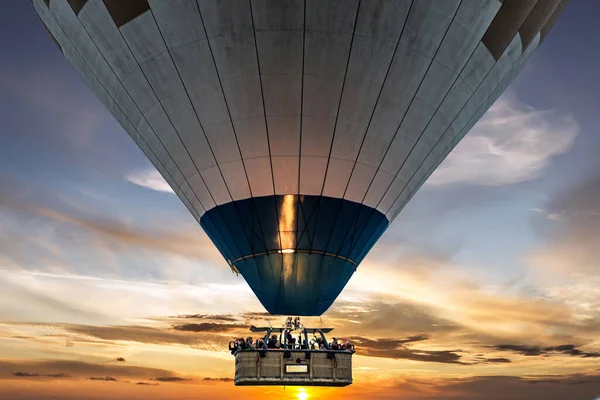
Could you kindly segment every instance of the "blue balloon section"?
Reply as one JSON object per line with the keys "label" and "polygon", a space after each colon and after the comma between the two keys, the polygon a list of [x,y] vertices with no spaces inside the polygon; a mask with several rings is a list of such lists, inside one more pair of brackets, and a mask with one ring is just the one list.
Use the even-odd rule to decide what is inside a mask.
{"label": "blue balloon section", "polygon": [[230,202],[211,209],[202,216],[200,223],[227,261],[240,272],[265,308],[272,314],[313,316],[320,315],[328,309],[342,290],[362,260],[390,223],[383,214],[375,209],[352,201],[324,196],[296,195],[274,195]]}

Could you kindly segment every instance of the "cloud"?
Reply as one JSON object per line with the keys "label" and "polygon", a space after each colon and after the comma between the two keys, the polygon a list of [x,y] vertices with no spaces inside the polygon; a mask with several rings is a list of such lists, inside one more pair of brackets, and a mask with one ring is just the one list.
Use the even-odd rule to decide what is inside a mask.
{"label": "cloud", "polygon": [[19,372],[13,372],[12,374],[13,376],[22,377],[41,377],[62,378],[70,378],[70,375],[63,373],[42,374],[37,373]]}
{"label": "cloud", "polygon": [[429,187],[463,183],[476,185],[497,186],[506,185],[530,180],[539,176],[552,157],[568,150],[579,130],[579,126],[570,115],[550,110],[542,111],[521,103],[510,92],[501,97],[448,156],[426,182]]}
{"label": "cloud", "polygon": [[216,258],[216,250],[211,250],[214,246],[207,240],[202,240],[202,236],[199,231],[191,235],[176,232],[144,231],[119,222],[104,218],[100,220],[76,217],[45,208],[38,208],[36,211],[38,215],[66,224],[83,229],[111,241],[116,245],[136,247],[171,253],[198,259],[205,259],[212,256]]}
{"label": "cloud", "polygon": [[344,322],[355,321],[359,323],[347,328],[352,334],[373,334],[375,331],[377,335],[419,335],[423,332],[447,332],[459,329],[457,325],[445,318],[439,313],[425,305],[386,296],[372,296],[359,304],[341,299],[337,300],[334,306],[325,315],[329,318],[333,318]]}
{"label": "cloud", "polygon": [[[5,308],[10,308],[11,314],[17,314],[21,311],[19,307],[34,309],[46,316],[60,316],[69,315],[79,320],[92,321],[98,321],[108,318],[105,314],[88,309],[86,309],[72,299],[61,298],[57,298],[34,287],[29,287],[25,284],[19,281],[0,269],[0,289],[11,301],[9,306],[0,303],[0,315],[7,315]],[[68,340],[65,345],[69,346]]]}
{"label": "cloud", "polygon": [[254,317],[263,318],[263,317],[267,318],[271,318],[275,317],[266,312],[246,312],[242,315],[249,318]]}
{"label": "cloud", "polygon": [[125,358],[121,357],[119,357],[115,360],[119,362],[124,362],[126,361]]}
{"label": "cloud", "polygon": [[[25,377],[82,378],[86,378],[90,377],[94,380],[124,380],[128,378],[147,379],[151,379],[157,376],[166,377],[177,375],[173,372],[165,369],[135,366],[131,366],[86,362],[74,360],[0,360],[0,379],[5,379],[7,375],[11,375],[21,377]],[[43,373],[13,372],[15,371],[46,371]]]}
{"label": "cloud", "polygon": [[215,323],[211,323],[203,322],[205,323],[190,324],[186,324],[173,326],[173,329],[180,331],[191,332],[226,332],[239,329],[246,329],[249,327],[244,324],[229,324]]}
{"label": "cloud", "polygon": [[226,336],[212,335],[214,334],[192,335],[182,331],[172,330],[158,327],[129,325],[131,326],[100,326],[69,324],[56,324],[71,333],[83,335],[109,341],[129,341],[152,344],[165,345],[184,345],[200,349],[210,350],[221,349],[225,350],[230,339]]}
{"label": "cloud", "polygon": [[221,315],[217,314],[188,314],[184,315],[173,316],[169,318],[186,319],[191,319],[212,320],[223,321],[234,322],[239,319],[230,314],[225,314]]}
{"label": "cloud", "polygon": [[117,381],[117,379],[113,377],[107,376],[105,377],[89,377],[88,380],[103,381]]}
{"label": "cloud", "polygon": [[[546,295],[541,288],[528,286],[516,288],[508,286],[510,282],[490,288],[475,281],[470,274],[465,273],[465,266],[458,266],[451,262],[437,262],[439,266],[413,272],[414,266],[411,257],[390,264],[376,263],[361,267],[363,271],[367,268],[370,272],[362,274],[359,269],[353,283],[349,284],[342,295],[341,302],[336,304],[333,315],[362,322],[351,328],[362,332],[361,336],[376,337],[393,337],[397,335],[431,334],[437,338],[469,335],[470,339],[483,344],[511,343],[526,337],[531,337],[544,346],[555,346],[558,341],[576,343],[592,343],[600,332],[600,318],[592,314],[585,318],[580,318],[581,305],[571,304]],[[341,314],[337,304],[344,305],[344,300],[360,311],[353,314],[351,308]],[[371,322],[377,323],[377,333],[367,331]],[[409,327],[414,320],[418,323],[418,331]],[[470,266],[479,269],[485,266]]]}
{"label": "cloud", "polygon": [[441,381],[436,387],[444,394],[438,397],[430,398],[459,398],[463,400],[498,400],[502,399],[523,400],[539,399],[550,400],[577,399],[590,399],[599,393],[598,385],[600,381],[600,376],[594,375],[573,374],[572,375],[538,376],[525,377],[505,376],[479,376],[471,378]]}
{"label": "cloud", "polygon": [[[223,263],[222,257],[210,240],[199,228],[181,227],[174,226],[167,230],[162,227],[150,229],[119,221],[105,215],[98,215],[64,204],[53,198],[52,194],[37,191],[25,184],[4,179],[0,175],[0,187],[12,187],[13,190],[0,192],[0,207],[26,218],[34,218],[38,229],[42,226],[40,222],[44,220],[53,224],[56,237],[52,240],[63,239],[76,241],[77,245],[81,245],[81,241],[87,239],[98,248],[98,241],[106,243],[115,249],[134,248],[186,257],[197,260],[213,260]],[[41,198],[45,199],[45,204],[40,203]],[[87,237],[81,237],[81,233],[86,233]],[[58,204],[51,208],[48,204]]]}
{"label": "cloud", "polygon": [[173,189],[169,185],[155,168],[151,167],[149,169],[133,171],[125,175],[125,179],[130,182],[137,185],[153,190],[163,192],[174,193]]}
{"label": "cloud", "polygon": [[[353,341],[364,343],[371,343],[372,347],[381,349],[392,348],[400,346],[404,346],[405,344],[423,341],[430,339],[430,336],[423,334],[409,337],[402,339],[383,339],[373,340],[362,337],[355,336],[353,337],[349,337],[348,340]],[[378,344],[374,347],[373,344]]]}
{"label": "cloud", "polygon": [[577,182],[559,192],[546,203],[545,208],[547,215],[559,215],[560,219],[548,221],[539,216],[532,219],[534,226],[545,243],[533,249],[525,256],[525,260],[533,276],[539,281],[545,283],[544,295],[558,302],[572,307],[575,311],[574,316],[578,323],[586,323],[590,326],[595,325],[596,333],[600,328],[600,245],[600,173],[600,165]]}
{"label": "cloud", "polygon": [[178,382],[187,381],[191,380],[189,378],[185,378],[177,377],[169,376],[171,377],[160,377],[154,378],[154,380],[162,382]]}
{"label": "cloud", "polygon": [[[547,245],[532,252],[527,261],[541,272],[562,274],[563,276],[578,274],[588,277],[600,276],[600,248],[598,244],[600,240],[600,167],[582,181],[581,181],[565,189],[550,200],[546,206],[547,215],[561,216],[550,226],[542,221],[534,220],[541,235],[548,239]],[[600,310],[600,302],[598,302],[598,310]]]}
{"label": "cloud", "polygon": [[579,349],[574,345],[570,344],[546,347],[522,345],[504,344],[493,346],[494,349],[504,351],[510,351],[521,354],[525,356],[546,356],[556,354],[562,354],[572,356],[576,356],[584,358],[600,358],[600,352],[586,352]]}
{"label": "cloud", "polygon": [[206,377],[202,380],[206,381],[210,381],[225,382],[233,382],[233,379],[228,377],[213,378],[211,377]]}
{"label": "cloud", "polygon": [[510,363],[511,361],[510,359],[504,358],[488,358],[490,359],[485,359],[484,362],[495,363]]}
{"label": "cloud", "polygon": [[427,340],[427,336],[419,336],[419,337],[400,339],[371,339],[363,337],[347,337],[356,347],[357,354],[370,357],[377,357],[397,359],[404,359],[416,361],[444,363],[461,364],[461,356],[454,351],[443,350],[439,351],[427,350],[419,350],[406,347],[405,344],[417,341]]}
{"label": "cloud", "polygon": [[[53,323],[64,322],[91,326],[114,325],[130,325],[132,320],[158,314],[167,314],[176,311],[184,312],[194,310],[209,309],[215,312],[250,309],[258,309],[260,305],[242,278],[234,278],[242,281],[230,284],[203,283],[211,274],[198,274],[199,264],[190,265],[191,272],[195,275],[186,280],[184,276],[174,276],[173,280],[148,278],[126,279],[97,278],[93,276],[64,273],[55,274],[13,269],[0,269],[0,292],[7,295],[0,300],[0,320],[27,322],[31,321]],[[183,324],[196,321],[189,319],[153,318],[163,329],[170,328],[171,333],[177,333],[170,326]],[[176,268],[171,263],[168,268]],[[117,353],[115,357],[124,355]],[[95,273],[91,269],[89,274]]]}
{"label": "cloud", "polygon": [[[363,397],[371,399],[378,399],[401,398],[415,400],[503,400],[507,399],[516,400],[531,400],[535,399],[554,400],[574,399],[589,400],[594,399],[600,392],[598,385],[600,381],[600,376],[595,374],[558,374],[554,375],[504,376],[495,375],[463,377],[459,378],[443,376],[425,377],[397,376],[381,382],[377,385],[369,384]],[[364,388],[355,384],[351,390],[363,392]],[[358,398],[357,393],[353,393]]]}
{"label": "cloud", "polygon": [[[401,339],[374,339],[357,336],[352,336],[342,339],[342,342],[348,340],[356,346],[356,354],[361,356],[411,360],[414,361],[440,363],[450,364],[473,365],[485,363],[511,363],[510,359],[493,357],[489,358],[479,355],[474,357],[470,352],[463,350],[429,350],[409,347],[408,344],[425,341],[431,338],[427,335],[417,335]],[[468,359],[463,358],[468,355]]]}

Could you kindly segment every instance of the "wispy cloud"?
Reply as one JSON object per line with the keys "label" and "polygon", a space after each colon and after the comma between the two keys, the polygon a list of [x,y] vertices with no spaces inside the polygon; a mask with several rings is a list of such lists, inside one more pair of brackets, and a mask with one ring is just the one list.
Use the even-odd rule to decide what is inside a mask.
{"label": "wispy cloud", "polygon": [[452,152],[427,181],[428,186],[439,186],[458,183],[493,186],[512,184],[533,179],[539,176],[552,157],[568,150],[579,130],[579,126],[571,115],[550,110],[539,110],[518,101],[512,94],[508,93],[498,100]]}
{"label": "wispy cloud", "polygon": [[154,379],[154,380],[162,382],[178,382],[187,381],[191,380],[188,378],[174,377],[170,376],[172,377],[158,377]]}
{"label": "wispy cloud", "polygon": [[422,399],[450,399],[473,400],[485,399],[489,400],[512,399],[516,400],[547,399],[557,400],[562,399],[591,399],[599,393],[597,385],[600,381],[600,376],[596,375],[575,374],[571,375],[543,375],[523,377],[511,376],[477,376],[459,379],[420,380],[411,379],[402,380],[397,383],[397,391],[408,383],[414,391],[421,391],[413,398]]}
{"label": "wispy cloud", "polygon": [[364,337],[352,337],[346,338],[357,346],[357,354],[366,356],[399,359],[404,359],[416,361],[458,364],[462,364],[461,355],[457,353],[463,350],[432,350],[414,349],[407,346],[408,343],[426,340],[427,336],[420,336],[403,339],[381,339],[375,340]]}
{"label": "wispy cloud", "polygon": [[219,323],[201,322],[203,323],[187,324],[177,325],[173,327],[173,329],[186,332],[215,332],[219,333],[247,328],[247,325],[243,324],[231,324]]}
{"label": "wispy cloud", "polygon": [[117,381],[117,379],[113,377],[107,376],[105,377],[91,377],[87,378],[90,380],[103,381]]}
{"label": "wispy cloud", "polygon": [[232,382],[233,380],[232,378],[226,377],[216,378],[206,377],[205,376],[204,381],[209,381],[226,382]]}
{"label": "wispy cloud", "polygon": [[[560,275],[564,278],[578,275],[579,279],[583,278],[589,280],[600,277],[600,271],[598,267],[600,263],[600,248],[598,244],[600,237],[600,167],[593,174],[556,195],[547,205],[548,216],[555,225],[551,235],[544,235],[548,230],[542,230],[545,225],[540,224],[542,234],[548,238],[546,245],[531,252],[528,257],[529,263],[542,274],[547,275],[553,274]],[[597,311],[600,311],[600,292],[595,291]]]}
{"label": "wispy cloud", "polygon": [[[175,373],[171,371],[163,369],[138,366],[130,366],[116,365],[70,360],[0,360],[0,376],[36,377],[77,378],[83,378],[87,379],[91,376],[96,379],[107,380],[112,377],[114,380],[130,378],[151,379],[157,376],[168,377],[176,377]],[[18,372],[14,371],[45,371],[40,373]]]}
{"label": "wispy cloud", "polygon": [[[79,209],[73,205],[62,202],[46,192],[38,191],[24,183],[0,180],[0,185],[10,185],[16,190],[0,192],[0,211],[5,210],[18,215],[21,219],[35,218],[38,228],[44,222],[50,222],[53,226],[53,240],[63,232],[65,238],[69,238],[81,244],[81,233],[88,234],[90,244],[107,243],[113,248],[123,248],[132,247],[183,256],[194,259],[211,259],[222,263],[222,258],[214,246],[200,228],[195,225],[184,228],[173,226],[168,231],[158,226],[154,229],[140,226],[127,221],[121,221],[112,216],[95,214],[89,211]],[[0,236],[4,236],[1,228]],[[76,235],[72,230],[79,231]],[[7,232],[8,238],[12,232]],[[69,232],[64,232],[61,228],[65,229]],[[33,196],[31,191],[38,196]]]}
{"label": "wispy cloud", "polygon": [[12,375],[18,377],[41,377],[62,378],[69,378],[71,377],[67,374],[63,373],[45,374],[34,373],[24,372],[13,372]]}
{"label": "wispy cloud", "polygon": [[174,193],[173,189],[169,185],[160,174],[157,170],[152,167],[151,168],[129,172],[129,173],[125,175],[125,179],[130,182],[137,185],[153,190],[163,192]]}
{"label": "wispy cloud", "polygon": [[600,352],[588,352],[578,349],[577,346],[569,344],[556,346],[546,347],[543,348],[539,346],[504,344],[494,346],[495,349],[503,351],[512,351],[527,356],[545,356],[555,354],[562,354],[587,358],[600,358]]}

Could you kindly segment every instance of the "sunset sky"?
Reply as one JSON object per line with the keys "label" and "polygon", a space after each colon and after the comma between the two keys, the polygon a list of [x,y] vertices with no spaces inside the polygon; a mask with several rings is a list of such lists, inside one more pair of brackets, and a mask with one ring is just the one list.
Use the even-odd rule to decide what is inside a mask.
{"label": "sunset sky", "polygon": [[0,399],[76,398],[81,399],[224,399],[233,398],[256,399],[555,399],[594,400],[600,398],[600,83],[599,0],[573,0],[520,76],[437,170],[377,243],[332,307],[321,318],[305,319],[305,324],[334,327],[338,337],[352,340],[358,348],[354,360],[354,384],[346,388],[234,387],[234,359],[226,349],[231,337],[247,336],[249,324],[279,324],[281,317],[269,318],[241,276],[234,275],[205,233],[135,144],[89,90],[55,46],[28,1],[7,0],[0,5]]}

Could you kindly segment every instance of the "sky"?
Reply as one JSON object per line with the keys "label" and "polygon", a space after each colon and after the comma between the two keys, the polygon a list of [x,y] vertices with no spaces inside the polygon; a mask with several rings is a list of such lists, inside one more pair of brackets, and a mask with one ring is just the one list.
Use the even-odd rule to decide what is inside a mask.
{"label": "sky", "polygon": [[234,360],[225,347],[232,337],[246,336],[249,324],[280,323],[267,315],[242,278],[233,274],[201,228],[124,131],[96,99],[54,45],[27,0],[0,1],[0,280],[0,395],[1,399],[76,398],[147,399],[227,398],[294,399],[555,399],[592,400],[600,398],[600,173],[600,115],[600,50],[594,40],[600,36],[600,1],[573,0],[522,73],[423,186],[374,247],[329,312],[304,323],[334,327],[338,336],[355,342],[354,384],[346,388],[236,387],[232,384]]}

